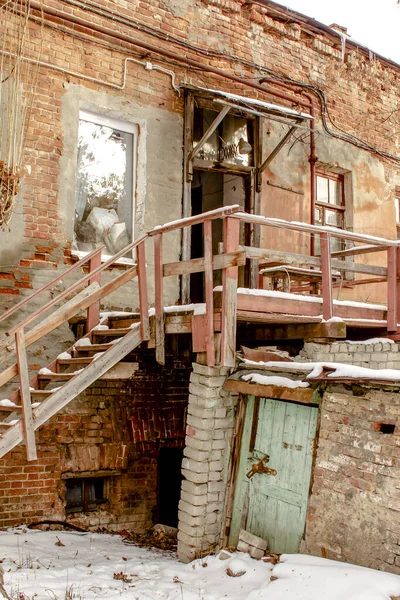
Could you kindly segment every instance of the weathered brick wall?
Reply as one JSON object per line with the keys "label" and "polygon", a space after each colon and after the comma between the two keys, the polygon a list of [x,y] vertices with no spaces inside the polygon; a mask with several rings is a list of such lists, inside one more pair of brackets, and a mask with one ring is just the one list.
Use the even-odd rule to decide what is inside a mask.
{"label": "weathered brick wall", "polygon": [[[399,487],[400,465],[400,398],[398,392],[364,386],[354,386],[352,390],[332,386],[323,396],[318,447],[313,475],[312,491],[309,504],[303,552],[351,562],[374,568],[400,573],[400,492]],[[383,433],[382,424],[395,426],[393,433]]]}
{"label": "weathered brick wall", "polygon": [[[160,447],[184,447],[184,426],[179,418],[169,425],[169,430],[165,431],[160,413],[171,410],[183,417],[187,401],[191,362],[184,356],[167,359],[166,367],[161,367],[154,361],[154,352],[148,351],[132,357],[139,360],[139,369],[131,381],[100,381],[90,387],[40,429],[37,435],[38,460],[27,464],[24,446],[20,446],[0,460],[0,528],[47,519],[64,519],[85,527],[119,529],[128,528],[142,531],[152,525],[157,503],[158,462]],[[99,510],[82,515],[73,514],[65,515],[65,476],[85,472],[89,476],[108,469],[122,474],[108,478],[108,500]],[[142,424],[141,430],[146,429],[149,434],[145,441],[133,426],[143,416],[148,420]]]}
{"label": "weathered brick wall", "polygon": [[348,364],[375,369],[400,369],[400,358],[399,345],[389,340],[385,342],[376,340],[375,342],[357,342],[341,341],[329,343],[324,343],[306,342],[303,349],[299,352],[299,359],[308,362],[335,362]]}
{"label": "weathered brick wall", "polygon": [[183,482],[179,510],[178,552],[180,560],[187,562],[216,548],[220,539],[227,479],[227,471],[231,445],[237,396],[222,389],[230,369],[223,367],[208,367],[194,362],[190,380],[185,455],[182,465]]}
{"label": "weathered brick wall", "polygon": [[[48,21],[42,32],[41,60],[98,81],[91,81],[45,67],[40,68],[37,88],[38,100],[34,107],[27,142],[27,163],[32,167],[31,175],[26,178],[15,218],[9,232],[4,232],[0,278],[0,294],[6,307],[25,291],[35,289],[43,283],[43,271],[62,266],[64,253],[69,248],[71,224],[66,207],[73,202],[74,162],[73,146],[77,127],[76,119],[79,106],[134,122],[141,119],[141,129],[147,132],[141,154],[145,151],[152,160],[143,165],[142,201],[137,207],[137,233],[166,220],[180,217],[182,190],[181,153],[183,101],[172,88],[169,75],[129,63],[125,89],[110,88],[121,85],[124,59],[138,48],[112,39],[91,40],[88,31],[76,27],[73,31],[67,22]],[[330,39],[313,31],[296,19],[280,17],[269,9],[239,0],[152,0],[148,3],[99,0],[95,3],[128,20],[125,25],[90,11],[91,6],[83,2],[84,12],[65,3],[57,3],[58,10],[84,17],[89,27],[91,21],[176,53],[177,58],[186,56],[246,78],[266,74],[263,68],[321,87],[327,93],[328,105],[333,118],[338,126],[355,133],[381,149],[396,153],[399,142],[393,135],[392,117],[385,119],[397,106],[399,69],[379,60],[373,60],[349,44],[343,57],[340,38]],[[375,156],[372,170],[360,170],[354,183],[362,191],[357,209],[362,214],[355,227],[368,230],[371,221],[369,208],[373,205],[385,220],[385,232],[395,235],[394,214],[391,194],[394,188],[394,170]],[[224,89],[269,100],[274,97],[219,77],[178,65],[165,64],[163,58],[154,54],[147,58],[175,71],[177,81]],[[39,24],[31,23],[33,42],[26,52],[30,57],[39,53]],[[323,148],[326,139],[320,135],[317,140],[317,156],[324,162],[332,159]],[[295,172],[293,161],[304,169],[304,152],[296,153],[294,149],[289,158],[292,168],[284,170]],[[336,146],[331,140],[337,165],[347,155],[348,145]],[[177,239],[167,250],[176,256],[179,243]],[[75,105],[75,113],[65,110],[70,105]],[[361,152],[360,157],[365,161],[369,153]],[[268,151],[268,136],[263,140]],[[317,125],[321,127],[317,110]],[[273,134],[269,140],[273,148]]]}

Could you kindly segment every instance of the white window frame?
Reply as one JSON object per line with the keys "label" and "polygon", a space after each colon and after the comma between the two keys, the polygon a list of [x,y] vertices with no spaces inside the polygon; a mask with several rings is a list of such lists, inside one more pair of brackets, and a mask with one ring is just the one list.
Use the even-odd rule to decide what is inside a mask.
{"label": "white window frame", "polygon": [[[132,220],[131,224],[132,230],[132,241],[134,240],[135,228],[136,197],[137,159],[138,138],[139,130],[138,125],[136,124],[121,120],[108,116],[80,109],[79,111],[78,120],[82,120],[112,128],[133,135],[132,160]],[[134,263],[133,257],[124,256],[116,261],[116,264],[126,264],[130,265]],[[72,256],[80,259],[88,255],[90,252],[79,250],[73,250],[71,253]],[[112,257],[107,254],[102,254],[102,263]]]}

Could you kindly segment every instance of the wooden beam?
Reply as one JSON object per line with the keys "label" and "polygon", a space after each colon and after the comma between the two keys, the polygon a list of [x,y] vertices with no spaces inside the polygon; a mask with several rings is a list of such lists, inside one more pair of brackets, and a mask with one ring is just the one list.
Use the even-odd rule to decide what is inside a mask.
{"label": "wooden beam", "polygon": [[[164,277],[201,272],[205,272],[205,260],[203,256],[202,258],[193,259],[186,261],[179,261],[163,264],[163,273]],[[226,253],[218,255],[214,255],[212,258],[212,270],[220,270],[232,266],[242,266],[246,264],[246,255],[244,251],[238,251],[236,252]]]}
{"label": "wooden beam", "polygon": [[137,248],[138,279],[139,305],[141,328],[141,334],[144,341],[149,339],[150,335],[149,320],[149,308],[148,303],[147,280],[146,266],[145,247],[145,241],[142,241]]}
{"label": "wooden beam", "polygon": [[214,323],[213,318],[214,314],[213,299],[213,265],[212,242],[212,220],[208,220],[204,222],[203,230],[204,242],[205,284],[206,315],[205,318],[205,335],[207,362],[207,366],[214,366],[215,362],[214,333]]}
{"label": "wooden beam", "polygon": [[[88,333],[93,327],[99,323],[100,307],[100,301],[97,301],[90,304],[87,310],[86,333]],[[101,253],[98,253],[90,259],[89,264],[89,272],[94,272],[97,268],[101,266]],[[101,276],[101,272],[97,272],[94,276],[90,278],[88,282],[88,286],[96,282],[100,287]]]}
{"label": "wooden beam", "polygon": [[267,157],[262,164],[259,169],[259,174],[261,175],[272,161],[277,155],[283,147],[289,140],[292,136],[297,127],[292,126],[287,132],[284,136]]}
{"label": "wooden beam", "polygon": [[397,298],[398,285],[397,284],[397,247],[393,246],[387,249],[387,323],[387,331],[391,333],[396,333],[398,329],[397,324],[398,321],[397,308],[398,303]]}
{"label": "wooden beam", "polygon": [[229,113],[231,106],[224,106],[220,112],[208,128],[200,140],[190,153],[188,161],[194,160],[192,159],[197,155],[200,150],[205,144],[209,138],[214,132],[225,117]]}
{"label": "wooden beam", "polygon": [[288,388],[272,385],[267,385],[250,383],[242,380],[228,379],[224,385],[224,390],[239,393],[252,395],[256,397],[262,397],[285,400],[291,401],[304,404],[313,404],[314,389],[310,388]]}
{"label": "wooden beam", "polygon": [[361,255],[371,253],[380,252],[386,250],[386,246],[379,246],[366,245],[362,246],[358,246],[339,251],[335,251],[331,253],[332,258],[336,258],[343,257]]}
{"label": "wooden beam", "polygon": [[[246,258],[259,260],[261,262],[266,262],[296,265],[307,265],[314,266],[321,269],[321,261],[319,257],[315,257],[287,252],[257,248],[246,246],[239,246],[246,251]],[[366,274],[387,277],[387,268],[378,266],[360,264],[354,262],[350,263],[337,259],[332,258],[331,263],[332,269],[344,272]]]}
{"label": "wooden beam", "polygon": [[164,318],[163,276],[163,252],[162,241],[163,243],[162,233],[158,233],[154,238],[154,264],[155,286],[155,329],[156,351],[156,359],[159,364],[164,365],[165,363],[165,341]]}
{"label": "wooden beam", "polygon": [[37,460],[37,456],[32,411],[30,391],[28,366],[27,362],[25,342],[23,329],[16,331],[15,337],[18,372],[20,387],[20,397],[23,410],[22,413],[22,423],[23,433],[26,445],[27,459],[29,461]]}
{"label": "wooden beam", "polygon": [[[223,270],[222,279],[222,296],[221,345],[221,362],[222,366],[234,367],[235,363],[236,343],[236,320],[237,298],[238,267],[229,267]],[[224,252],[230,252],[237,251],[239,242],[240,221],[227,217],[224,222]]]}
{"label": "wooden beam", "polygon": [[344,339],[346,336],[346,324],[343,322],[337,322],[316,323],[302,323],[282,325],[254,325],[249,329],[250,339],[256,342],[265,341],[270,341],[314,339],[322,338],[329,339]]}
{"label": "wooden beam", "polygon": [[326,233],[322,233],[320,236],[321,260],[322,283],[321,287],[323,304],[322,302],[322,312],[324,320],[328,320],[332,318],[334,314],[332,290],[332,272],[331,265],[330,246],[331,240],[330,235]]}

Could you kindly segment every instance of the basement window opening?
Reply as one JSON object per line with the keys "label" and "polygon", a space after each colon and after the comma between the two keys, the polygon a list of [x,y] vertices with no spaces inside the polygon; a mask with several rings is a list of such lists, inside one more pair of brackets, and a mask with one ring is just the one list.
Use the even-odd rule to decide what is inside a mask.
{"label": "basement window opening", "polygon": [[106,487],[104,478],[80,478],[78,479],[70,479],[65,482],[66,488],[66,492],[65,497],[66,505],[65,509],[66,513],[81,512],[89,512],[97,510],[98,506],[108,501],[105,495]]}
{"label": "basement window opening", "polygon": [[386,434],[393,434],[395,430],[395,424],[381,423],[379,424],[378,425],[379,429],[378,429],[381,433]]}

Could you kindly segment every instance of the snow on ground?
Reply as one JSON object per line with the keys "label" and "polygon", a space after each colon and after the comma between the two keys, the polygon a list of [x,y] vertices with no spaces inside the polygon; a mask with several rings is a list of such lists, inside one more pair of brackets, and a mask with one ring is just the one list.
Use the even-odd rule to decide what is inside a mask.
{"label": "snow on ground", "polygon": [[[199,559],[188,565],[180,564],[171,553],[126,545],[119,536],[101,534],[58,531],[44,532],[20,528],[0,533],[0,559],[5,572],[5,588],[14,600],[214,600],[384,600],[400,594],[400,576],[304,555],[283,555],[281,564],[275,565],[255,560],[243,553],[235,553],[222,560],[217,555]],[[271,575],[278,578],[271,581]]]}

